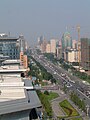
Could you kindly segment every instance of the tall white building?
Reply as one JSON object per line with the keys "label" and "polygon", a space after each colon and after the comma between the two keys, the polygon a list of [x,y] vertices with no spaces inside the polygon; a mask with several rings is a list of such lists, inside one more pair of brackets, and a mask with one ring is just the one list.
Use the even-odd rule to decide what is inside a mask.
{"label": "tall white building", "polygon": [[64,54],[65,58],[64,57],[65,61],[72,63],[73,62],[78,62],[78,51],[75,49],[71,49],[66,51],[65,52],[65,56]]}
{"label": "tall white building", "polygon": [[56,51],[56,40],[55,39],[51,39],[50,41],[51,49],[51,53],[55,53]]}

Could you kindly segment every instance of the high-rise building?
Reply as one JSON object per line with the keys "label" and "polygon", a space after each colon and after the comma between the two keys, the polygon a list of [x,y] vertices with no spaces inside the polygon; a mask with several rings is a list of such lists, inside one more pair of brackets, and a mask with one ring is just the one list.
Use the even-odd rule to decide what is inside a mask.
{"label": "high-rise building", "polygon": [[41,52],[44,53],[46,52],[46,47],[47,43],[45,39],[44,39],[41,45]]}
{"label": "high-rise building", "polygon": [[59,40],[58,45],[61,49],[62,48],[62,44],[61,40]]}
{"label": "high-rise building", "polygon": [[38,45],[41,46],[41,44],[42,44],[44,40],[44,36],[40,36],[39,38],[38,36]]}
{"label": "high-rise building", "polygon": [[81,66],[86,70],[90,70],[90,39],[86,38],[81,38]]}
{"label": "high-rise building", "polygon": [[51,39],[50,41],[51,49],[51,53],[54,53],[55,55],[56,49],[56,40],[55,39]]}
{"label": "high-rise building", "polygon": [[62,57],[62,48],[61,47],[57,47],[56,50],[56,55],[57,59],[61,59]]}
{"label": "high-rise building", "polygon": [[77,49],[77,40],[72,40],[72,47],[73,49]]}
{"label": "high-rise building", "polygon": [[18,42],[18,38],[14,37],[11,37],[7,35],[0,35],[0,54],[3,54],[5,56],[9,56],[9,59],[19,59],[20,53],[20,48]]}
{"label": "high-rise building", "polygon": [[69,32],[65,32],[63,35],[61,40],[62,44],[62,49],[65,50],[63,49],[68,49],[72,48],[72,40],[71,36]]}
{"label": "high-rise building", "polygon": [[74,49],[68,49],[70,50],[67,49],[64,54],[65,54],[64,57],[65,61],[72,63],[73,62],[78,62],[78,50]]}
{"label": "high-rise building", "polygon": [[46,53],[50,53],[51,52],[51,48],[49,47],[51,47],[49,42],[46,46]]}

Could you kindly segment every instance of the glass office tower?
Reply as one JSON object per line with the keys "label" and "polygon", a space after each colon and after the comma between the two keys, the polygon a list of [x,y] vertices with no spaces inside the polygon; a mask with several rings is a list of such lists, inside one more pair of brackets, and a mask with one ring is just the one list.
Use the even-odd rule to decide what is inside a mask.
{"label": "glass office tower", "polygon": [[71,36],[69,32],[65,32],[63,35],[61,40],[62,44],[62,49],[67,49],[70,48],[68,49],[72,48],[72,40]]}
{"label": "glass office tower", "polygon": [[5,56],[9,56],[9,59],[19,59],[20,53],[20,49],[18,41],[18,38],[10,37],[6,36],[4,37],[0,36],[0,54],[3,54]]}

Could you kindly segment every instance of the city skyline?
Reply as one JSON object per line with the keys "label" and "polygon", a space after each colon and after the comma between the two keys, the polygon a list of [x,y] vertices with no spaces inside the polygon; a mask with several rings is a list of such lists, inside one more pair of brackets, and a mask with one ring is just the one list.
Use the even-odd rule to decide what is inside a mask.
{"label": "city skyline", "polygon": [[22,33],[29,44],[31,46],[37,43],[37,38],[43,35],[44,35],[46,39],[50,40],[52,38],[56,38],[61,39],[62,36],[65,31],[67,30],[71,33],[72,39],[77,39],[77,25],[80,25],[81,29],[80,31],[81,37],[85,36],[86,37],[90,37],[90,27],[89,23],[90,19],[90,15],[89,13],[90,7],[89,9],[90,2],[89,0],[85,1],[79,0],[74,1],[70,0],[66,1],[67,0],[43,0],[45,1],[40,0],[36,1],[37,0],[26,0],[28,1],[22,0],[16,0],[14,1],[10,0],[4,1],[6,0],[1,0],[0,5],[0,13],[1,17],[0,22],[0,33],[9,33],[10,31],[11,36],[18,36]]}

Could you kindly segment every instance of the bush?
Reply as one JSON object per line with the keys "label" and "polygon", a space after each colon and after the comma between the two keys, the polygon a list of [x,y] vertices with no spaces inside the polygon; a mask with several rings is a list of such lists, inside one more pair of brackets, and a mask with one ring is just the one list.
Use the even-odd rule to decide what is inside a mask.
{"label": "bush", "polygon": [[49,92],[48,91],[44,91],[45,96],[46,95],[49,95]]}

